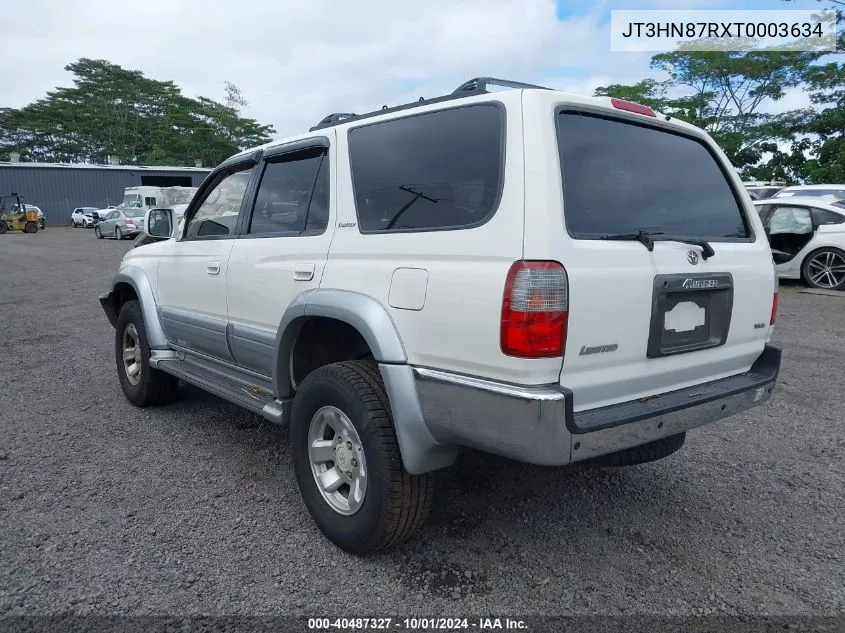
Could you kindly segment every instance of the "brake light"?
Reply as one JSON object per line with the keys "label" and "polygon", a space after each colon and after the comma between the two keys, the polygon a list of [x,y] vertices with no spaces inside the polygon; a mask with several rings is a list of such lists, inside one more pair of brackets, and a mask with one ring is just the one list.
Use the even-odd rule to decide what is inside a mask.
{"label": "brake light", "polygon": [[771,311],[770,322],[770,326],[774,325],[776,320],[778,308],[779,298],[779,294],[777,290],[774,291]]}
{"label": "brake light", "polygon": [[127,219],[124,219],[123,223],[126,225],[133,225],[134,223],[132,219]]}
{"label": "brake light", "polygon": [[568,319],[568,281],[565,269],[560,263],[551,261],[518,261],[511,266],[506,279],[501,313],[500,342],[502,352],[509,356],[528,358],[539,358],[563,356],[566,342]]}
{"label": "brake light", "polygon": [[641,104],[635,103],[620,99],[612,98],[611,102],[614,108],[622,110],[636,113],[648,116],[656,117],[658,115],[649,107]]}
{"label": "brake light", "polygon": [[774,287],[773,296],[770,319],[770,326],[774,325],[776,320],[779,301],[779,276],[776,265],[775,266],[774,261],[772,265],[774,274]]}

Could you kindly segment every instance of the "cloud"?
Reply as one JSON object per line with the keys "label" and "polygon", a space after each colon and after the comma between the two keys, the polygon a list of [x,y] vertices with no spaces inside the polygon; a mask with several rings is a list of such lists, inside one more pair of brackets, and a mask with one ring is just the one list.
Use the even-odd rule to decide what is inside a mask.
{"label": "cloud", "polygon": [[238,85],[250,103],[245,113],[275,126],[280,136],[301,131],[332,111],[361,111],[424,96],[447,93],[472,76],[489,75],[531,82],[549,78],[556,86],[592,86],[589,77],[613,78],[624,75],[613,70],[623,58],[609,51],[609,40],[599,25],[601,16],[594,11],[562,20],[557,19],[556,3],[550,0],[432,0],[427,3],[390,3],[383,0],[359,0],[353,3],[313,0],[308,2],[263,0],[242,4],[214,0],[149,0],[142,4],[96,0],[70,3],[51,0],[27,0],[5,14],[4,37],[0,42],[0,79],[7,88],[3,105],[19,107],[39,97],[57,85],[69,85],[71,79],[62,67],[80,57],[104,58],[157,79],[172,79],[188,94],[221,98],[226,79]]}
{"label": "cloud", "polygon": [[602,84],[635,82],[650,74],[648,54],[612,53],[607,29],[608,11],[613,8],[715,8],[730,0],[608,0],[600,3],[575,0],[432,0],[426,3],[390,2],[383,0],[340,2],[333,0],[254,0],[248,4],[217,0],[148,0],[144,2],[25,0],[4,13],[4,36],[0,41],[0,80],[5,88],[1,105],[19,107],[40,97],[57,85],[70,85],[71,78],[62,67],[80,57],[104,58],[157,79],[175,81],[187,95],[222,99],[225,80],[237,84],[250,104],[244,113],[276,127],[279,136],[298,133],[333,111],[358,112],[447,93],[471,77],[489,75],[541,84],[585,94]]}

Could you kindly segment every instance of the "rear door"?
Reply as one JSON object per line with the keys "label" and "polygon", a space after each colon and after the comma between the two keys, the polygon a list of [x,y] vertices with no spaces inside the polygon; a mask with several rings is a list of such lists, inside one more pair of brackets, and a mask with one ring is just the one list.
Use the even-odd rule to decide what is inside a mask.
{"label": "rear door", "polygon": [[[774,277],[770,252],[756,215],[737,177],[712,145],[686,131],[656,122],[657,118],[605,111],[559,108],[545,110],[555,142],[555,173],[545,171],[555,183],[556,195],[544,199],[553,224],[547,235],[540,234],[543,223],[526,222],[526,259],[558,259],[566,269],[569,282],[568,335],[559,383],[573,391],[575,411],[608,405],[695,385],[746,371],[762,351],[770,332]],[[705,258],[705,247],[672,240],[658,241],[667,237],[704,238],[716,253]],[[652,241],[610,237],[640,232],[663,233]],[[527,200],[527,213],[545,202]],[[525,183],[529,193],[542,185]],[[527,146],[526,156],[537,155]]]}
{"label": "rear door", "polygon": [[236,361],[240,366],[267,376],[272,376],[277,331],[285,311],[299,294],[319,287],[333,233],[330,223],[330,179],[334,172],[331,163],[336,158],[330,151],[328,138],[322,137],[280,146],[265,153],[254,198],[248,201],[242,231],[231,252],[227,275],[228,319],[229,343]]}

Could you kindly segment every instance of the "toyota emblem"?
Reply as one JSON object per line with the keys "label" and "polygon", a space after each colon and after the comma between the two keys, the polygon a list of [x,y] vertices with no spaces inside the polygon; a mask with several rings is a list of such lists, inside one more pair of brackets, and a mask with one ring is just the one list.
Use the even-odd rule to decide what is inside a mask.
{"label": "toyota emblem", "polygon": [[692,265],[696,265],[698,263],[699,257],[698,253],[692,250],[688,252],[687,257],[688,262]]}

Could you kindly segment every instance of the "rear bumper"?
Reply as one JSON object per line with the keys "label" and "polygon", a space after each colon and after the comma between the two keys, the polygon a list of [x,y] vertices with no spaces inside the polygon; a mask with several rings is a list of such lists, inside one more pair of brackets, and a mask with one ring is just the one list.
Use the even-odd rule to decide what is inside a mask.
{"label": "rear bumper", "polygon": [[644,399],[573,413],[572,392],[556,385],[527,388],[415,367],[414,374],[420,404],[425,422],[437,442],[469,447],[530,463],[545,465],[562,465],[618,451],[689,430],[736,414],[766,402],[772,395],[780,369],[781,349],[768,344],[750,370],[745,373]]}

